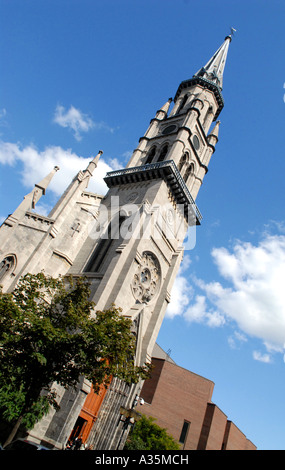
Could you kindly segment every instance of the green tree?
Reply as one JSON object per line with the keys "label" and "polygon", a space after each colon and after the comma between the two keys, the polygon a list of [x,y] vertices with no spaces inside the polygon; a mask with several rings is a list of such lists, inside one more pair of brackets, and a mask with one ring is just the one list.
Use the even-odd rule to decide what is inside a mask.
{"label": "green tree", "polygon": [[147,378],[149,371],[149,365],[139,367],[134,365],[135,347],[135,338],[131,331],[131,320],[121,316],[121,311],[113,306],[105,311],[95,311],[93,303],[89,300],[90,294],[89,283],[82,277],[56,279],[40,273],[36,275],[28,274],[22,277],[12,293],[0,293],[0,414],[7,422],[16,423],[5,444],[11,441],[21,424],[29,430],[49,410],[50,404],[57,409],[56,394],[52,387],[55,382],[66,388],[75,387],[83,376],[91,381],[96,391],[104,383],[106,387],[112,377],[118,377],[128,383],[135,383],[141,378]]}
{"label": "green tree", "polygon": [[179,450],[180,446],[178,442],[174,440],[172,436],[167,433],[166,429],[162,428],[155,423],[155,419],[151,417],[147,417],[143,414],[142,417],[137,421],[126,442],[125,447],[126,450]]}

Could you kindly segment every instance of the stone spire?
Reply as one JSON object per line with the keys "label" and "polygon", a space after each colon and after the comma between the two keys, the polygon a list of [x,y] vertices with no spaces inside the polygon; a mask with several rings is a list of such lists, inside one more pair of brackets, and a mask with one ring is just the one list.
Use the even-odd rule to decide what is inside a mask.
{"label": "stone spire", "polygon": [[24,197],[24,199],[14,212],[14,213],[7,218],[12,220],[10,221],[20,220],[25,214],[28,211],[35,208],[36,203],[38,202],[42,195],[45,195],[46,190],[56,172],[60,169],[56,165],[51,172],[44,178],[40,182],[35,184],[34,189]]}
{"label": "stone spire", "polygon": [[33,191],[32,208],[34,208],[36,204],[43,194],[44,196],[47,188],[56,172],[59,170],[59,166],[55,166],[51,172],[39,182],[40,183],[35,184],[35,187]]}
{"label": "stone spire", "polygon": [[101,149],[96,156],[97,157],[94,157],[92,161],[91,160],[85,171],[90,173],[90,175],[92,175],[94,170],[95,170],[98,164],[100,157],[103,153],[103,152]]}
{"label": "stone spire", "polygon": [[167,102],[157,111],[156,116],[157,119],[161,119],[161,120],[165,118],[166,117],[169,110],[170,105],[172,101],[172,98],[169,98]]}
{"label": "stone spire", "polygon": [[[223,76],[229,45],[232,39],[232,34],[226,36],[225,40],[219,48],[211,58],[206,64],[206,65],[199,70],[194,76],[202,77],[214,83],[222,90],[223,84]],[[234,29],[232,27],[232,33],[233,33]]]}
{"label": "stone spire", "polygon": [[197,85],[214,93],[218,107],[215,112],[213,118],[213,122],[217,119],[224,105],[224,100],[222,95],[223,79],[223,75],[230,42],[231,42],[233,33],[235,30],[231,27],[231,34],[227,36],[220,47],[206,64],[206,65],[190,78],[181,82],[174,98],[174,103],[177,105],[173,107],[172,113],[176,114],[178,104],[176,104],[182,94],[182,98],[185,93],[185,89],[193,87]]}
{"label": "stone spire", "polygon": [[207,139],[209,144],[215,147],[215,146],[218,141],[218,136],[220,124],[220,121],[218,120],[215,125],[213,129],[209,135],[208,135]]}

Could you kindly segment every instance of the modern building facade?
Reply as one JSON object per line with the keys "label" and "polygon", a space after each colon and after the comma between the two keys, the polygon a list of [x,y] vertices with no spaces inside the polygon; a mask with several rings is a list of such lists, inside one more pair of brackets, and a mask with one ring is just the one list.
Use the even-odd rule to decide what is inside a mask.
{"label": "modern building facade", "polygon": [[[183,256],[183,244],[189,228],[200,224],[202,217],[195,201],[205,176],[218,139],[219,122],[218,117],[224,105],[222,94],[224,68],[231,38],[230,34],[206,65],[190,78],[181,82],[173,100],[169,99],[156,113],[133,153],[126,168],[108,173],[104,179],[109,189],[105,196],[89,192],[88,184],[97,166],[102,151],[90,162],[86,169],[78,173],[47,217],[36,213],[37,203],[45,193],[57,167],[29,193],[15,211],[6,218],[0,229],[0,280],[4,291],[12,291],[22,274],[44,272],[55,277],[60,275],[85,276],[89,279],[91,287],[91,297],[97,309],[102,310],[113,304],[122,309],[122,314],[132,319],[134,332],[137,340],[136,364],[140,365],[151,360],[153,348],[168,304],[171,298],[171,290]],[[96,449],[114,449],[123,444],[128,432],[120,416],[120,407],[131,408],[135,397],[143,384],[130,387],[114,378],[107,392],[91,409],[87,407],[93,422],[86,439]],[[31,432],[30,437],[56,448],[63,448],[72,433],[82,425],[86,431],[84,408],[92,390],[91,385],[83,377],[77,391],[56,387],[61,409],[56,413],[53,409]]]}
{"label": "modern building facade", "polygon": [[214,385],[212,381],[183,368],[176,364],[156,345],[152,362],[154,368],[151,377],[145,381],[140,396],[145,402],[136,408],[138,412],[155,418],[158,425],[166,429],[181,445],[181,449],[188,450],[257,450],[255,446],[212,400]]}

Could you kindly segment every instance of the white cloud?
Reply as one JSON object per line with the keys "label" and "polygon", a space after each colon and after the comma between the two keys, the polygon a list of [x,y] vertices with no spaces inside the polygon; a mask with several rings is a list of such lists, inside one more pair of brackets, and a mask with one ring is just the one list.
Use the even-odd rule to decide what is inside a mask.
{"label": "white cloud", "polygon": [[221,326],[224,322],[224,317],[217,311],[213,309],[208,309],[205,296],[199,295],[194,296],[194,288],[183,274],[189,267],[191,263],[190,255],[186,255],[174,283],[171,293],[171,301],[167,308],[166,317],[173,318],[178,315],[182,316],[187,322],[206,323],[208,326],[213,327]]}
{"label": "white cloud", "polygon": [[231,287],[224,287],[219,283],[204,284],[204,290],[208,297],[221,313],[231,320],[235,321],[243,332],[261,339],[265,342],[281,347],[285,341],[285,291],[284,287],[285,271],[285,237],[281,235],[267,235],[257,246],[247,243],[237,242],[232,253],[223,248],[213,250],[212,255],[221,275],[231,283]]}
{"label": "white cloud", "polygon": [[238,327],[240,331],[233,334],[229,339],[229,345],[236,348],[246,341],[247,337],[255,337],[262,341],[268,354],[264,355],[254,352],[254,358],[259,361],[270,362],[271,354],[284,351],[285,343],[285,290],[284,286],[285,274],[285,236],[281,234],[275,235],[265,233],[263,239],[255,245],[250,243],[237,241],[231,251],[223,247],[212,249],[213,260],[217,267],[221,280],[207,283],[200,279],[196,279],[192,275],[192,281],[190,285],[190,277],[181,272],[171,294],[174,299],[174,305],[168,307],[167,316],[182,315],[188,322],[198,322],[210,326],[221,326],[226,324]]}
{"label": "white cloud", "polygon": [[194,293],[194,289],[189,283],[186,277],[183,276],[183,274],[189,267],[191,263],[190,255],[185,255],[181,264],[178,274],[175,279],[174,284],[171,291],[171,300],[167,308],[166,313],[167,318],[173,318],[178,315],[183,315],[187,307],[192,299]]}
{"label": "white cloud", "polygon": [[85,133],[93,129],[104,129],[112,132],[115,130],[103,122],[94,122],[89,116],[78,109],[71,105],[67,111],[63,106],[59,105],[56,108],[53,120],[53,122],[65,128],[70,128],[74,132],[74,136],[77,141],[81,141],[82,137],[81,133]]}
{"label": "white cloud", "polygon": [[258,361],[266,363],[271,363],[272,361],[271,356],[268,354],[263,354],[258,351],[253,351],[253,358]]}
{"label": "white cloud", "polygon": [[185,255],[184,256],[183,261],[180,267],[180,272],[182,273],[186,271],[187,271],[187,270],[192,262],[192,261],[189,255],[187,254]]}
{"label": "white cloud", "polygon": [[[50,184],[48,190],[53,192],[57,196],[61,195],[79,170],[84,170],[93,157],[85,158],[76,154],[69,149],[66,150],[57,146],[46,147],[43,151],[39,151],[35,146],[31,145],[24,147],[18,144],[0,141],[0,164],[14,166],[20,162],[21,181],[27,188],[31,188],[50,172],[55,165],[59,166],[60,170],[55,175]],[[99,161],[98,166],[90,182],[88,190],[100,194],[105,194],[108,189],[103,179],[106,173],[114,168],[101,157]]]}
{"label": "white cloud", "polygon": [[[187,303],[185,299],[184,305],[187,305],[187,308],[181,312],[181,306],[180,311],[187,322],[203,323],[210,327],[217,327],[222,326],[225,322],[224,317],[217,310],[208,307],[207,302],[207,298],[202,295],[196,295],[194,298],[192,303],[189,303],[189,297],[187,297]],[[177,301],[177,307],[179,307],[179,303]],[[181,278],[181,282],[184,278]],[[185,291],[183,295],[186,295]]]}
{"label": "white cloud", "polygon": [[69,110],[65,110],[64,106],[58,105],[56,108],[54,116],[54,122],[65,128],[71,128],[74,132],[74,136],[78,141],[82,139],[81,134],[83,132],[87,132],[94,127],[94,123],[90,117],[74,107],[70,106]]}
{"label": "white cloud", "polygon": [[234,331],[234,333],[228,337],[228,343],[232,350],[233,349],[239,349],[240,345],[243,343],[248,341],[247,337],[242,333],[238,331]]}
{"label": "white cloud", "polygon": [[184,313],[185,307],[187,307],[191,298],[193,294],[193,288],[189,284],[186,278],[182,275],[178,274],[175,280],[171,293],[171,300],[167,308],[166,315],[167,317],[172,318],[178,315],[182,315]]}

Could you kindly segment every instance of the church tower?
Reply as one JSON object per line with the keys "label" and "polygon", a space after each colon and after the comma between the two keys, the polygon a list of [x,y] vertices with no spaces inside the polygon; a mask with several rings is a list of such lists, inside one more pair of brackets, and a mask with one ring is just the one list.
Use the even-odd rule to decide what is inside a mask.
{"label": "church tower", "polygon": [[[95,279],[98,286],[94,292],[94,300],[99,309],[103,309],[113,302],[122,308],[125,315],[130,316],[137,325],[138,351],[136,360],[140,363],[149,360],[168,304],[171,300],[171,290],[183,257],[183,245],[189,226],[200,225],[202,217],[195,201],[206,173],[217,142],[220,123],[218,117],[224,105],[222,94],[223,74],[231,36],[227,36],[221,46],[207,64],[203,67],[191,78],[182,82],[179,86],[174,99],[170,99],[157,111],[146,132],[140,139],[139,143],[125,169],[107,173],[105,180],[110,190],[104,200],[104,205],[109,211],[109,222],[116,216],[117,226],[121,229],[119,237],[114,240],[100,241],[91,251],[91,243],[89,239],[88,258],[82,261],[81,269],[88,273],[93,271],[102,276],[102,280]],[[106,427],[104,440],[98,439],[97,444],[98,448],[104,448],[108,432]],[[118,202],[111,216],[112,199]],[[98,419],[97,429],[104,424]],[[131,399],[127,404],[131,407]],[[98,258],[100,252],[103,258]]]}
{"label": "church tower", "polygon": [[[100,311],[114,304],[122,309],[122,314],[132,319],[137,340],[136,363],[141,364],[151,360],[152,351],[168,304],[171,300],[171,290],[183,257],[183,246],[189,227],[200,225],[202,217],[195,201],[205,176],[218,139],[219,123],[218,117],[224,105],[222,94],[223,74],[231,36],[229,35],[211,59],[191,78],[180,83],[174,98],[170,98],[156,113],[125,168],[107,173],[105,181],[109,189],[105,197],[88,193],[87,185],[102,152],[97,155],[83,172],[79,172],[49,215],[45,220],[39,221],[25,200],[13,214],[7,218],[0,230],[0,242],[2,261],[0,272],[6,290],[13,288],[19,276],[25,272],[37,272],[44,269],[46,273],[56,276],[60,274],[85,275],[90,281],[92,299]],[[120,407],[131,409],[134,398],[139,391],[137,386],[128,387],[118,380],[113,380],[102,403],[98,417],[91,431],[89,438],[95,449],[115,449],[124,443],[126,426],[120,420]],[[60,421],[63,425],[59,434],[59,418],[57,414],[52,414],[44,435],[40,425],[36,426],[36,432],[57,446],[68,437],[83,403],[88,384],[81,384],[81,398],[74,398],[72,417],[70,409],[63,411],[68,418],[64,421],[61,414]],[[33,191],[28,198],[30,204],[37,199],[40,193]],[[62,392],[62,402],[69,402],[66,392]],[[46,186],[42,185],[34,187],[43,194]],[[25,243],[21,253],[21,235]]]}

